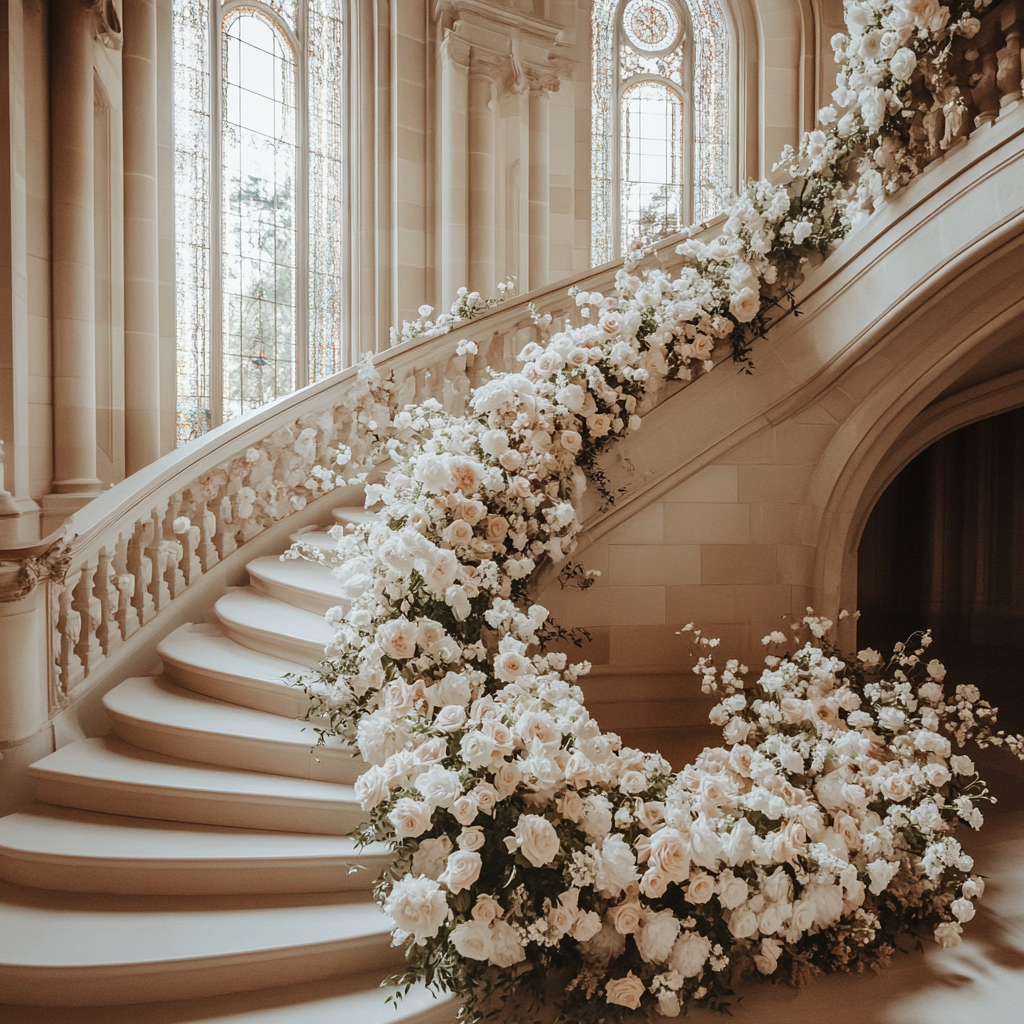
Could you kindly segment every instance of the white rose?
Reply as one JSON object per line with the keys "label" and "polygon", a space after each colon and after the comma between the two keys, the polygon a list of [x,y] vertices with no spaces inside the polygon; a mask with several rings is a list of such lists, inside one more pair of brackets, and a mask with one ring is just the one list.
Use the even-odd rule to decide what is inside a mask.
{"label": "white rose", "polygon": [[739,939],[748,938],[757,933],[758,929],[757,915],[749,907],[744,906],[732,911],[730,915],[729,926],[730,933]]}
{"label": "white rose", "polygon": [[935,941],[943,948],[951,948],[959,945],[961,941],[961,934],[962,930],[961,925],[957,922],[944,922],[936,927],[934,934]]}
{"label": "white rose", "polygon": [[719,878],[717,889],[722,906],[730,910],[738,907],[745,902],[749,894],[748,884],[741,878],[737,877],[730,871],[723,871]]}
{"label": "white rose", "polygon": [[397,929],[415,937],[417,944],[425,944],[427,940],[435,936],[450,913],[445,895],[437,881],[423,877],[407,876],[395,883],[384,905],[384,911],[391,919]]}
{"label": "white rose", "polygon": [[463,794],[462,784],[457,774],[439,765],[435,764],[417,778],[414,785],[423,797],[424,801],[434,807],[450,808],[455,800]]}
{"label": "white rose", "polygon": [[691,876],[686,896],[687,901],[695,905],[701,905],[707,902],[714,893],[715,881],[713,877],[704,872]]}
{"label": "white rose", "polygon": [[486,921],[474,919],[457,925],[450,933],[450,941],[460,955],[466,958],[484,961],[490,959],[493,953],[492,934],[490,924]]}
{"label": "white rose", "polygon": [[954,755],[949,759],[950,767],[953,773],[966,776],[975,774],[976,769],[974,764],[970,757],[963,755]]}
{"label": "white rose", "polygon": [[493,964],[502,968],[507,968],[525,960],[525,950],[515,930],[506,922],[496,919],[491,926],[492,950],[489,960]]}
{"label": "white rose", "polygon": [[688,877],[691,854],[690,846],[677,829],[666,827],[656,832],[651,838],[649,869],[671,881],[682,882]]}
{"label": "white rose", "polygon": [[668,966],[684,978],[694,978],[700,975],[711,951],[711,943],[708,938],[695,931],[688,931],[681,934],[675,943],[668,959]]}
{"label": "white rose", "polygon": [[514,792],[522,777],[522,772],[518,764],[503,760],[497,767],[494,776],[494,785],[502,800]]}
{"label": "white rose", "polygon": [[433,728],[444,733],[454,732],[462,728],[468,720],[464,706],[454,705],[446,705],[439,710],[433,722]]}
{"label": "white rose", "polygon": [[917,65],[917,55],[912,49],[905,47],[900,47],[890,60],[890,71],[895,79],[905,82],[910,80]]}
{"label": "white rose", "polygon": [[440,875],[438,880],[446,885],[451,893],[455,894],[469,888],[478,880],[482,866],[482,858],[478,852],[461,849],[449,855],[445,871]]}
{"label": "white rose", "polygon": [[552,862],[559,852],[560,844],[556,831],[550,822],[541,815],[521,815],[514,831],[515,844],[534,867],[540,867]]}
{"label": "white rose", "polygon": [[670,1017],[678,1017],[681,1012],[681,1006],[678,995],[673,991],[669,989],[663,989],[659,991],[657,999],[657,1008],[659,1015]]}
{"label": "white rose", "polygon": [[452,806],[451,811],[459,823],[464,826],[470,825],[476,818],[478,811],[478,807],[475,797],[471,794],[467,794],[455,800]]}
{"label": "white rose", "polygon": [[396,834],[400,838],[414,838],[420,835],[430,827],[431,821],[431,809],[427,804],[408,798],[401,798],[396,802],[395,806],[388,815],[388,819],[394,825]]}
{"label": "white rose", "polygon": [[446,834],[441,837],[423,840],[412,859],[412,872],[416,875],[422,875],[436,880],[444,869],[448,857],[452,850],[452,842]]}
{"label": "white rose", "polygon": [[485,840],[485,834],[482,826],[463,827],[457,841],[460,849],[470,851],[478,851],[484,846]]}
{"label": "white rose", "polygon": [[580,942],[588,942],[602,930],[602,921],[600,915],[593,911],[582,913],[576,920],[571,931],[571,936]]}
{"label": "white rose", "polygon": [[416,644],[418,632],[417,626],[403,617],[383,623],[377,630],[376,641],[386,654],[393,659],[407,659],[413,657],[416,651]]}
{"label": "white rose", "polygon": [[753,319],[758,313],[760,306],[760,298],[757,292],[751,288],[744,288],[734,294],[730,302],[730,312],[739,323],[746,323]]}
{"label": "white rose", "polygon": [[959,898],[950,905],[951,911],[959,922],[964,923],[969,922],[975,915],[975,908],[973,903],[969,899]]}
{"label": "white rose", "polygon": [[387,773],[379,766],[373,765],[356,780],[354,787],[356,798],[364,811],[370,811],[379,804],[390,796],[390,788],[387,781]]}
{"label": "white rose", "polygon": [[463,758],[469,767],[476,769],[485,767],[491,763],[495,753],[493,741],[481,731],[475,730],[464,735],[460,743],[460,751]]}
{"label": "white rose", "polygon": [[679,920],[670,909],[656,913],[647,912],[643,917],[641,931],[635,936],[638,949],[642,958],[646,962],[662,963],[667,960],[679,935],[681,926]]}
{"label": "white rose", "polygon": [[613,820],[610,801],[602,794],[592,794],[584,799],[582,813],[579,818],[579,822],[590,839],[599,839],[606,835],[610,832]]}

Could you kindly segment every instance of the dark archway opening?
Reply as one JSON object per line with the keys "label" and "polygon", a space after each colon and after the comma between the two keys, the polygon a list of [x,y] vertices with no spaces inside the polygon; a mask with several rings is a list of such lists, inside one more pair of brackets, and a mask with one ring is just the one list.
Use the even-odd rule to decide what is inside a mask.
{"label": "dark archway opening", "polygon": [[871,646],[884,653],[915,630],[931,626],[935,640],[932,650],[947,665],[950,683],[975,683],[985,698],[1001,708],[1000,726],[1015,732],[1024,731],[1024,409],[1018,409],[959,429],[929,447],[903,469],[877,502],[866,525],[858,551],[858,605],[862,613],[858,629],[858,647]]}

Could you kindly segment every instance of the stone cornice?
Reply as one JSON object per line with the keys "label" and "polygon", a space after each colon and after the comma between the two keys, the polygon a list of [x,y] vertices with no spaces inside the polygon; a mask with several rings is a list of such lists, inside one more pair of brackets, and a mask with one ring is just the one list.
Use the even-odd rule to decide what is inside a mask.
{"label": "stone cornice", "polygon": [[500,25],[515,29],[520,33],[532,37],[531,41],[550,46],[560,44],[564,28],[555,22],[512,8],[508,3],[497,0],[436,0],[434,11],[435,20],[446,14],[457,20],[467,15],[474,15],[485,20],[492,25]]}

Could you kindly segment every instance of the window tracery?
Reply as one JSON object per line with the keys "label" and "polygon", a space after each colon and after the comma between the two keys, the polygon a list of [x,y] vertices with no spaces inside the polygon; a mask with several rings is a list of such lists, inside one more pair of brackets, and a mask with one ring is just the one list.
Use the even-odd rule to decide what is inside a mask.
{"label": "window tracery", "polygon": [[727,91],[729,55],[725,21],[717,0],[594,0],[592,17],[592,180],[591,247],[593,265],[613,260],[642,242],[652,242],[694,221],[706,220],[718,211],[719,192],[728,185]]}

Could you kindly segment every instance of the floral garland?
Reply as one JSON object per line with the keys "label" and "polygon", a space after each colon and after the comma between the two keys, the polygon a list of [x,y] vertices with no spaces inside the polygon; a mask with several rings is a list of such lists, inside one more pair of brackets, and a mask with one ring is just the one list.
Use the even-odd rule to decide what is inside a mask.
{"label": "floral garland", "polygon": [[885,663],[871,650],[845,661],[826,642],[829,623],[809,613],[803,623],[817,639],[784,656],[770,654],[756,683],[735,660],[718,672],[709,655],[716,643],[694,632],[704,689],[721,697],[711,716],[726,740],[676,775],[662,757],[628,748],[589,717],[577,679],[590,668],[544,648],[559,632],[528,590],[543,561],[560,562],[576,547],[579,499],[601,451],[615,438],[640,428],[643,404],[662,381],[710,372],[716,342],[728,340],[741,361],[808,259],[826,252],[864,217],[874,199],[912,175],[926,117],[915,97],[945,74],[944,131],[951,139],[961,130],[945,58],[955,40],[976,30],[966,2],[941,8],[934,0],[847,4],[849,35],[834,41],[843,67],[824,125],[784,156],[786,183],[754,182],[733,204],[717,241],[685,240],[680,274],[619,272],[614,294],[576,293],[585,322],[523,349],[520,372],[497,374],[471,394],[466,417],[448,415],[436,401],[394,409],[392,388],[367,368],[364,426],[373,439],[365,466],[392,461],[385,480],[366,486],[366,506],[382,505],[374,521],[338,535],[337,574],[346,603],[328,613],[337,635],[317,678],[305,683],[318,728],[355,744],[369,767],[355,786],[367,819],[359,838],[390,843],[396,856],[374,891],[406,952],[405,984],[422,981],[462,996],[466,1017],[478,1013],[491,996],[543,985],[551,969],[570,970],[568,1020],[645,1007],[675,1017],[689,1001],[720,1001],[738,976],[784,970],[792,976],[885,961],[898,934],[928,931],[943,945],[955,944],[984,887],[951,832],[958,819],[978,828],[987,789],[951,742],[1003,746],[1024,757],[1024,738],[994,732],[995,713],[970,686],[945,697],[942,665],[924,661],[929,635]]}

